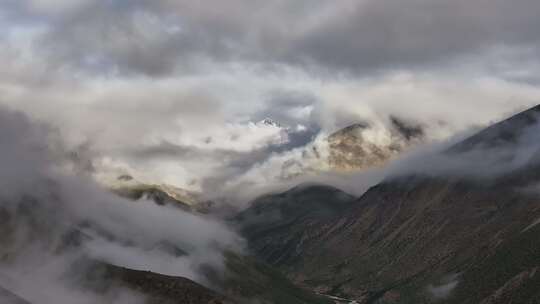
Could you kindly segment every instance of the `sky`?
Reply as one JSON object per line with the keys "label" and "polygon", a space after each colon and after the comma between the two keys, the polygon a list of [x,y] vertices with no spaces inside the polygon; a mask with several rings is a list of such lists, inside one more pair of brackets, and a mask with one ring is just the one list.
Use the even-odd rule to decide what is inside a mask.
{"label": "sky", "polygon": [[[480,127],[536,104],[540,99],[540,38],[538,34],[540,3],[536,0],[351,0],[330,1],[310,0],[226,0],[209,2],[181,0],[2,0],[0,6],[0,104],[24,113],[37,122],[57,131],[65,148],[75,152],[79,161],[93,163],[85,168],[113,175],[127,172],[137,177],[199,191],[218,192],[225,185],[250,179],[258,184],[271,182],[281,161],[299,156],[304,146],[352,123],[365,123],[378,131],[373,134],[387,134],[391,117],[423,126],[429,140],[447,139],[457,133]],[[289,128],[285,135],[283,129],[257,123],[267,117]]]}

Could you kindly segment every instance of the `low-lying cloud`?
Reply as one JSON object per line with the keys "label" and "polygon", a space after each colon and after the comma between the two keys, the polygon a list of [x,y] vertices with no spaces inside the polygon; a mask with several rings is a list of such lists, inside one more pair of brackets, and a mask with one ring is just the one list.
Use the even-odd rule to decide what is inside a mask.
{"label": "low-lying cloud", "polygon": [[123,199],[101,188],[91,180],[65,173],[62,169],[62,158],[50,150],[49,134],[30,121],[22,114],[2,109],[0,113],[1,145],[0,161],[4,167],[0,192],[1,240],[0,278],[8,278],[5,283],[0,279],[0,285],[11,290],[32,303],[107,303],[113,299],[119,303],[133,303],[134,299],[144,299],[144,297],[123,289],[113,290],[104,294],[97,294],[76,284],[77,270],[81,262],[94,260],[139,270],[147,270],[169,275],[186,277],[207,285],[205,277],[201,272],[202,267],[211,267],[217,270],[224,270],[222,251],[227,250],[242,250],[242,239],[216,219],[194,215],[172,207],[162,206],[143,200],[135,202]]}
{"label": "low-lying cloud", "polygon": [[[500,178],[528,170],[534,170],[540,158],[539,132],[540,124],[540,117],[537,111],[531,111],[519,119],[497,125],[486,130],[473,129],[457,134],[446,140],[425,143],[419,145],[389,161],[381,167],[343,173],[337,172],[310,172],[290,179],[279,181],[271,176],[260,177],[267,180],[259,186],[253,184],[257,173],[280,172],[276,167],[284,161],[266,161],[258,170],[250,173],[252,175],[240,180],[244,182],[231,186],[230,190],[238,202],[248,202],[262,193],[284,191],[290,188],[291,184],[315,183],[332,185],[354,195],[360,196],[371,187],[379,183],[396,179],[415,177],[427,177],[466,180],[486,184],[497,182]],[[520,184],[522,191],[534,191],[536,184],[527,186]],[[250,191],[241,191],[246,185],[250,185]]]}

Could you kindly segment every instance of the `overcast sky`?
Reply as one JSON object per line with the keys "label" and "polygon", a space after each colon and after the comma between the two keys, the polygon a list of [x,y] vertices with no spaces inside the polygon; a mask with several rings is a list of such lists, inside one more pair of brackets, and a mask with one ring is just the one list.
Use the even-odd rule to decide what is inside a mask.
{"label": "overcast sky", "polygon": [[537,103],[540,99],[540,16],[540,0],[350,0],[330,1],[308,0],[231,0],[211,1],[189,0],[1,0],[0,5],[0,103],[19,110],[58,129],[69,147],[112,167],[127,168],[156,180],[184,187],[202,187],[212,176],[238,177],[263,166],[273,154],[286,153],[275,146],[285,141],[279,130],[251,123],[269,117],[294,130],[295,135],[286,144],[287,149],[303,145],[319,132],[328,133],[357,121],[385,129],[391,116],[425,126],[430,138],[439,139],[470,128],[480,126]]}

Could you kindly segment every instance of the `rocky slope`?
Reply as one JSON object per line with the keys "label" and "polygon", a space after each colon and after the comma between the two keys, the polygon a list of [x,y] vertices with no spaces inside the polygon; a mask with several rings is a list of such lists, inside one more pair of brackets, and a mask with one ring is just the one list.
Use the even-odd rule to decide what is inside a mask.
{"label": "rocky slope", "polygon": [[231,304],[235,302],[221,295],[186,278],[169,276],[159,274],[146,271],[141,271],[95,262],[86,276],[96,276],[100,278],[100,282],[92,287],[105,289],[118,286],[124,286],[144,296],[147,304]]}
{"label": "rocky slope", "polygon": [[113,182],[109,181],[103,182],[104,186],[110,189],[115,193],[123,197],[135,200],[146,199],[153,201],[160,205],[169,205],[180,208],[185,211],[201,213],[208,213],[213,206],[213,202],[202,199],[199,193],[179,188],[171,185],[161,184],[151,184],[140,181],[129,175],[121,175]]}
{"label": "rocky slope", "polygon": [[371,126],[367,124],[359,123],[350,125],[324,137],[317,137],[314,141],[303,148],[301,156],[283,162],[281,175],[285,180],[310,173],[329,172],[341,172],[358,171],[381,167],[397,157],[402,153],[426,140],[426,136],[422,126],[405,122],[395,117],[388,117],[389,122],[387,126]]}
{"label": "rocky slope", "polygon": [[[528,163],[488,182],[455,177],[420,175],[390,179],[372,188],[360,198],[355,199],[334,189],[321,187],[303,188],[300,194],[297,189],[260,199],[236,219],[242,226],[254,253],[262,259],[280,269],[298,284],[322,293],[352,298],[361,303],[540,303],[540,198],[537,192],[523,191],[523,187],[536,184],[540,179],[539,171],[540,165],[534,157]],[[479,147],[499,149],[501,144],[512,148],[516,138],[536,125],[539,106],[489,128],[452,148],[447,153],[466,153]],[[262,221],[249,221],[248,214],[256,214]],[[332,212],[325,211],[334,201],[338,207]],[[290,213],[281,210],[296,210]]]}
{"label": "rocky slope", "polygon": [[394,117],[390,117],[390,128],[381,134],[368,125],[362,124],[354,124],[340,130],[332,134],[327,138],[329,153],[327,162],[332,170],[348,171],[353,170],[359,170],[382,166],[402,152],[422,141],[424,136],[424,131],[420,126],[414,125],[410,125]]}

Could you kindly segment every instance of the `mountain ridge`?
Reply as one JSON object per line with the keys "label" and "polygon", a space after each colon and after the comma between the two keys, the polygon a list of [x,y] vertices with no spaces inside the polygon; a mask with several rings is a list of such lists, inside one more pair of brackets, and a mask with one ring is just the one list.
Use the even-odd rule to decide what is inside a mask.
{"label": "mountain ridge", "polygon": [[[260,258],[277,267],[298,284],[320,293],[355,299],[359,303],[491,303],[508,303],[509,299],[520,299],[521,303],[537,303],[540,299],[540,291],[533,288],[540,279],[537,270],[540,266],[540,225],[534,225],[540,216],[540,208],[536,196],[522,192],[506,179],[494,184],[484,185],[458,178],[415,176],[388,180],[371,188],[363,195],[353,201],[343,216],[332,219],[310,218],[310,221],[291,221],[277,231],[269,223],[249,224],[245,229],[249,231],[266,231],[255,235],[246,234],[251,248]],[[540,108],[537,106],[514,116],[463,141],[477,144],[483,140],[491,142],[493,132],[503,126],[503,130],[512,129],[516,135],[536,122],[529,119],[531,114],[536,115]],[[537,175],[529,175],[530,168],[526,167],[511,176],[514,181],[524,174],[529,183],[540,179]],[[288,195],[281,193],[274,197],[266,196],[267,204],[285,205],[282,199]],[[480,284],[481,277],[477,273],[483,274],[485,282]],[[303,254],[289,254],[292,249]]]}

